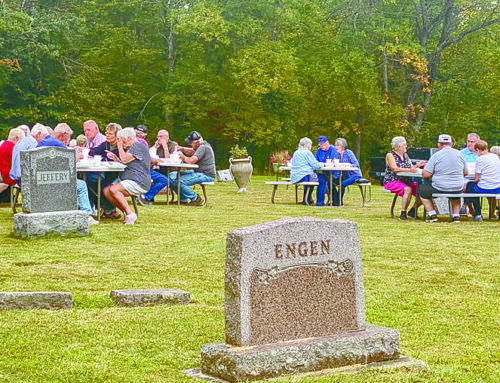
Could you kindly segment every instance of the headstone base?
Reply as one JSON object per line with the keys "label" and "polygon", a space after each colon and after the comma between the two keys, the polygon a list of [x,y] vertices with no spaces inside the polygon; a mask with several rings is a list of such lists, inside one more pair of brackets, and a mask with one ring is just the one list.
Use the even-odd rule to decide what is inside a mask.
{"label": "headstone base", "polygon": [[32,239],[50,234],[65,236],[68,235],[85,236],[89,234],[89,228],[88,215],[83,211],[75,210],[69,211],[52,212],[38,213],[19,213],[14,215],[14,234],[23,238]]}
{"label": "headstone base", "polygon": [[73,304],[72,294],[68,292],[0,292],[0,310],[19,310],[42,309],[54,310],[65,309],[72,309]]}
{"label": "headstone base", "polygon": [[206,375],[231,382],[236,382],[274,378],[281,376],[317,371],[345,366],[378,362],[400,358],[399,335],[399,330],[370,325],[366,325],[366,330],[326,337],[315,338],[248,347],[235,347],[222,343],[207,344],[202,346],[201,355],[201,372]]}
{"label": "headstone base", "polygon": [[142,290],[114,290],[110,292],[110,296],[114,303],[119,306],[138,307],[145,306],[162,305],[185,304],[190,304],[190,294],[185,291],[174,289],[144,289]]}
{"label": "headstone base", "polygon": [[[313,372],[296,374],[289,381],[298,382],[302,381],[302,378],[313,377],[324,377],[336,375],[361,373],[368,370],[396,369],[400,368],[423,369],[427,367],[423,361],[402,355],[398,359],[394,359],[386,361],[363,364],[358,364]],[[220,383],[229,383],[228,381],[206,375],[202,373],[200,368],[193,368],[191,369],[183,370],[182,373],[190,377],[209,382]]]}

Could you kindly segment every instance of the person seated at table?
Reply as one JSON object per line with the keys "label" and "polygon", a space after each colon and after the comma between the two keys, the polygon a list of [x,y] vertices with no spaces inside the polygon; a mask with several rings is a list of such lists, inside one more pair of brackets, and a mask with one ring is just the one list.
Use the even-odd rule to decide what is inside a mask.
{"label": "person seated at table", "polygon": [[416,197],[417,183],[410,177],[402,177],[397,173],[406,172],[416,173],[419,166],[425,165],[425,161],[421,161],[418,165],[413,165],[407,153],[407,143],[404,137],[398,136],[391,140],[392,151],[388,152],[386,156],[386,166],[384,180],[383,179],[384,188],[401,197],[402,197],[402,205],[400,219],[405,221],[409,216],[416,219],[415,212],[417,205],[417,199],[414,205],[407,214],[408,207],[411,201],[412,195]]}
{"label": "person seated at table", "polygon": [[106,186],[103,190],[103,194],[110,202],[124,213],[125,217],[124,223],[133,225],[137,219],[137,215],[130,210],[126,197],[131,196],[138,196],[147,192],[151,186],[150,167],[150,157],[149,152],[146,146],[136,140],[136,136],[134,128],[129,127],[122,130],[117,133],[118,139],[117,145],[118,149],[118,156],[111,152],[108,152],[108,158],[126,164],[127,166],[124,171],[120,173],[118,178],[113,184]]}
{"label": "person seated at table", "polygon": [[[151,187],[148,192],[139,196],[138,199],[139,203],[143,206],[152,205],[154,202],[154,197],[162,190],[168,185],[168,180],[167,176],[163,174],[156,170],[150,169],[150,175],[152,182]],[[135,128],[135,132],[137,136],[137,140],[142,143],[150,150],[149,147],[145,139],[147,132],[147,127],[143,125],[140,125]],[[151,167],[153,167],[162,160],[158,158],[153,158],[150,151]]]}
{"label": "person seated at table", "polygon": [[153,169],[163,174],[167,175],[167,170],[164,168],[155,165],[162,161],[166,158],[170,158],[170,156],[176,149],[178,143],[170,140],[169,136],[169,132],[163,129],[158,131],[157,135],[157,139],[154,145],[150,148],[150,152],[151,160],[153,164]]}
{"label": "person seated at table", "polygon": [[8,187],[16,184],[16,180],[11,179],[9,176],[12,164],[12,155],[15,144],[19,141],[25,137],[25,133],[21,128],[17,127],[10,130],[7,139],[0,146],[0,193],[4,192]]}
{"label": "person seated at table", "polygon": [[[438,144],[439,151],[432,155],[425,167],[422,173],[423,178],[430,179],[430,182],[421,186],[417,192],[429,216],[428,222],[438,222],[437,215],[432,199],[433,193],[454,194],[461,194],[464,183],[464,177],[468,175],[467,162],[461,153],[452,147],[453,145],[452,137],[446,134],[441,134],[438,138]],[[451,198],[452,208],[452,222],[460,222],[460,197]]]}
{"label": "person seated at table", "polygon": [[[60,123],[53,129],[53,134],[45,137],[37,145],[37,147],[56,147],[67,148],[73,132],[71,128],[65,123]],[[92,209],[90,204],[86,182],[77,178],[77,193],[78,209],[86,212],[88,216],[88,221],[91,225],[100,223],[92,218]]]}
{"label": "person seated at table", "polygon": [[[316,160],[311,151],[312,142],[309,138],[305,137],[299,141],[298,149],[294,153],[292,157],[292,164],[290,173],[291,177],[291,182],[294,184],[302,182],[318,182],[318,176],[314,171],[323,168],[323,163]],[[313,203],[311,197],[314,186],[305,184],[302,205],[312,205]]]}
{"label": "person seated at table", "polygon": [[[182,171],[180,177],[180,194],[178,197],[181,203],[187,204],[191,206],[202,206],[204,203],[203,199],[188,186],[204,182],[213,182],[215,178],[216,173],[214,152],[210,144],[204,140],[200,133],[196,131],[192,131],[184,141],[191,146],[189,147],[176,146],[176,150],[181,152],[179,157],[184,163],[191,164],[197,164],[198,168],[191,170]],[[173,193],[177,192],[177,172],[171,172],[170,175],[171,189]]]}
{"label": "person seated at table", "polygon": [[[94,157],[92,156],[100,155],[103,161],[112,161],[107,155],[108,152],[118,155],[119,154],[117,144],[117,134],[123,127],[117,123],[110,123],[106,126],[105,133],[106,141],[103,142],[96,147],[89,149],[89,156]],[[101,215],[101,219],[119,219],[122,217],[113,204],[104,198],[105,199],[101,199],[101,207],[103,211]],[[86,176],[89,196],[92,203],[97,208],[97,173],[90,173]],[[101,175],[101,195],[104,188],[118,178],[118,172],[103,172]]]}
{"label": "person seated at table", "polygon": [[500,146],[492,146],[490,149],[490,153],[494,153],[495,154],[500,158]]}
{"label": "person seated at table", "polygon": [[[334,146],[329,143],[328,139],[324,136],[320,136],[318,139],[318,143],[319,147],[316,153],[315,157],[318,162],[324,163],[331,162],[334,158],[338,160],[339,156]],[[324,206],[324,201],[326,192],[329,188],[330,177],[332,173],[330,172],[318,172],[318,179],[319,185],[316,193],[317,201],[316,206]]]}
{"label": "person seated at table", "polygon": [[[496,154],[488,152],[488,145],[486,141],[478,140],[475,144],[474,150],[478,155],[475,168],[475,178],[473,182],[468,182],[464,188],[465,193],[496,194],[500,194],[500,159]],[[478,197],[465,197],[465,203],[469,204],[469,208],[473,211],[473,221],[478,222],[482,221],[480,198]],[[496,199],[492,199],[493,206],[491,208],[494,212],[496,205]]]}
{"label": "person seated at table", "polygon": [[30,134],[17,142],[14,147],[12,153],[12,162],[11,169],[9,175],[11,179],[16,181],[20,185],[21,183],[21,176],[20,153],[21,151],[28,150],[35,148],[40,140],[49,135],[47,128],[43,125],[39,123],[36,123],[31,130]]}
{"label": "person seated at table", "polygon": [[[340,206],[343,199],[344,192],[346,187],[354,183],[358,179],[362,177],[360,169],[359,163],[354,154],[348,147],[347,142],[344,138],[337,138],[335,142],[335,148],[339,156],[339,163],[348,163],[357,168],[356,170],[342,171],[342,185],[340,186],[341,192],[341,198],[339,198],[339,194],[338,190],[334,188],[332,192],[333,204]],[[334,172],[333,176],[334,180],[333,181],[336,186],[339,186],[339,178],[340,172]]]}

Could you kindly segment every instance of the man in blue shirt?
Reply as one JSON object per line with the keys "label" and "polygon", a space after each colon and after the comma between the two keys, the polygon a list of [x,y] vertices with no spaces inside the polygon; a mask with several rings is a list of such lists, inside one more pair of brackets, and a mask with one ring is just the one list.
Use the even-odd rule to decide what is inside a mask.
{"label": "man in blue shirt", "polygon": [[49,134],[47,129],[43,124],[36,123],[32,129],[31,134],[18,141],[14,147],[12,155],[12,165],[9,176],[12,180],[16,180],[18,184],[20,184],[21,176],[20,153],[21,151],[28,150],[35,148],[39,142]]}
{"label": "man in blue shirt", "polygon": [[[334,146],[331,145],[328,140],[326,136],[320,136],[318,139],[318,143],[319,147],[317,151],[315,156],[317,161],[324,163],[332,161],[335,158],[340,158]],[[317,189],[317,206],[324,206],[325,193],[329,184],[329,178],[332,172],[318,172],[319,175],[318,179],[319,185]]]}
{"label": "man in blue shirt", "polygon": [[460,151],[464,157],[467,163],[475,163],[478,157],[478,155],[474,147],[476,143],[480,138],[478,134],[474,133],[470,133],[467,137],[467,147],[461,150]]}

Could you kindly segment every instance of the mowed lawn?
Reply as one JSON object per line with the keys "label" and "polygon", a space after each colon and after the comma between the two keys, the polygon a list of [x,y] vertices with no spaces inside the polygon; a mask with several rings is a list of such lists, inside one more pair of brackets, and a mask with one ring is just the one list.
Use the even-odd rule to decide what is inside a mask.
{"label": "mowed lawn", "polygon": [[[352,188],[346,196],[344,207],[320,208],[295,205],[293,189],[278,189],[275,206],[270,203],[271,188],[263,183],[272,177],[254,177],[248,188],[252,194],[237,194],[234,183],[220,183],[208,188],[209,200],[205,208],[165,206],[165,196],[160,196],[156,205],[141,208],[136,226],[125,226],[121,222],[107,221],[91,228],[91,235],[83,238],[44,238],[29,242],[13,237],[13,216],[7,204],[0,207],[0,291],[68,291],[73,294],[74,308],[69,311],[0,311],[0,382],[197,382],[182,374],[182,370],[199,366],[200,348],[204,343],[224,342],[224,270],[226,233],[236,228],[288,217],[312,216],[327,219],[347,219],[358,223],[363,261],[367,323],[400,329],[402,354],[425,361],[427,370],[409,369],[368,371],[355,375],[301,378],[303,382],[500,382],[499,343],[500,221],[450,223],[443,216],[439,223],[392,220],[388,212],[393,197],[382,192],[382,186],[373,186],[371,206],[361,207],[360,191]],[[116,308],[112,304],[108,293],[114,289],[139,289],[144,288],[175,288],[189,291],[193,303],[187,306],[161,306],[145,308]]]}

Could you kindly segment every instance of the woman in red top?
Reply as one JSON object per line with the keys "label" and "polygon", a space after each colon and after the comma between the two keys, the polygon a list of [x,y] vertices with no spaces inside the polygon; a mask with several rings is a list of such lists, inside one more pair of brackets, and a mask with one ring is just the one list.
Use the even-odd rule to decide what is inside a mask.
{"label": "woman in red top", "polygon": [[11,169],[13,148],[18,141],[25,137],[25,134],[22,129],[18,128],[14,128],[10,130],[8,138],[0,147],[0,193],[7,189],[10,185],[15,185],[17,181],[10,179],[9,174]]}

